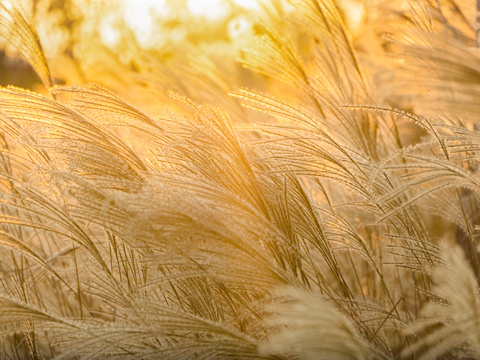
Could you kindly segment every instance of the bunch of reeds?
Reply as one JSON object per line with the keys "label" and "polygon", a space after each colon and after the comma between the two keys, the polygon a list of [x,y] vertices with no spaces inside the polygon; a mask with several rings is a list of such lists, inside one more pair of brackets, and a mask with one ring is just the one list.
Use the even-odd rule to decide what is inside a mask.
{"label": "bunch of reeds", "polygon": [[480,53],[476,46],[475,20],[468,17],[469,6],[452,0],[420,1],[405,9],[377,6],[365,34],[354,37],[334,0],[294,0],[296,27],[309,47],[301,49],[277,12],[269,12],[270,23],[243,57],[246,66],[288,85],[294,101],[247,89],[234,90],[222,104],[239,104],[261,112],[249,112],[249,123],[241,121],[247,111],[232,105],[232,115],[211,105],[196,104],[180,94],[171,93],[170,101],[184,109],[165,118],[155,118],[103,87],[94,84],[55,86],[33,22],[13,0],[0,0],[0,30],[31,64],[50,93],[42,95],[16,87],[0,88],[0,357],[6,359],[104,359],[108,358],[163,359],[455,359],[480,357],[479,220],[480,178],[477,165],[480,137],[475,124],[480,114]]}

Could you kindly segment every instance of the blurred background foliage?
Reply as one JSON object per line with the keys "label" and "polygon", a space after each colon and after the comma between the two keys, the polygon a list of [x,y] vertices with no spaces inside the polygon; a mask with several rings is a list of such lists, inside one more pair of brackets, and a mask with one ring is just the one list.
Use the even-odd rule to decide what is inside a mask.
{"label": "blurred background foliage", "polygon": [[[243,67],[241,61],[248,57],[248,48],[255,47],[256,37],[269,32],[271,24],[290,17],[293,7],[287,0],[269,1],[241,0],[124,0],[118,1],[96,0],[22,0],[24,10],[33,15],[56,84],[78,85],[94,82],[115,90],[124,97],[149,108],[156,113],[162,112],[168,101],[159,101],[166,98],[168,90],[172,90],[199,102],[214,103],[222,107],[222,103],[230,109],[236,100],[226,98],[228,93],[241,87],[256,88],[293,101],[298,95],[281,82],[252,72]],[[366,23],[378,23],[382,8],[387,2],[380,0],[359,1],[353,0],[343,0],[338,4],[358,48],[370,52],[377,42],[370,41],[382,35]],[[4,39],[0,39],[0,86],[13,85],[31,89],[41,93],[45,91],[38,77],[14,47],[8,45]],[[278,24],[297,46],[307,63],[311,44],[297,29],[295,21]],[[234,106],[242,115],[245,121],[245,116],[240,107]],[[406,5],[398,2],[399,10]],[[388,1],[388,9],[392,8],[392,2]],[[375,8],[377,13],[368,11]],[[130,91],[135,84],[135,92]]]}
{"label": "blurred background foliage", "polygon": [[[169,89],[197,99],[203,91],[191,85],[191,77],[199,75],[201,67],[202,78],[209,69],[214,72],[210,80],[223,87],[251,86],[253,80],[257,88],[261,85],[258,78],[254,79],[235,61],[242,56],[242,48],[253,40],[254,36],[264,31],[259,11],[278,12],[290,11],[288,4],[282,1],[263,6],[254,1],[212,0],[208,1],[184,0],[142,0],[138,1],[74,0],[28,0],[22,2],[23,8],[33,15],[47,58],[52,69],[55,83],[78,85],[93,81],[115,89],[128,97],[157,96],[161,95],[150,89],[141,95],[128,92],[132,81],[141,86],[145,77],[149,78],[149,86],[156,84],[162,93]],[[43,92],[40,81],[15,49],[2,40],[0,44],[0,85],[15,85]]]}

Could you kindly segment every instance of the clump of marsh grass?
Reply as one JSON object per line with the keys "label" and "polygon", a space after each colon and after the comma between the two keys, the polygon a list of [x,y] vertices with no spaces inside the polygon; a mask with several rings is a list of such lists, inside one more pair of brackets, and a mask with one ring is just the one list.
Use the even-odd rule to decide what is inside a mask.
{"label": "clump of marsh grass", "polygon": [[[274,6],[266,9],[271,21],[245,55],[245,66],[285,83],[286,95],[236,88],[222,104],[227,112],[212,105],[196,104],[182,94],[170,92],[170,100],[179,111],[157,119],[104,87],[94,84],[54,86],[35,28],[18,4],[0,1],[0,29],[36,70],[49,92],[43,95],[15,87],[0,88],[0,335],[1,358],[42,358],[303,359],[329,357],[337,359],[466,358],[478,356],[478,201],[479,181],[476,160],[480,136],[472,124],[479,112],[473,100],[477,85],[474,63],[478,62],[471,19],[464,17],[463,6],[450,1],[422,2],[394,15],[412,22],[393,21],[383,57],[387,62],[382,71],[393,73],[393,82],[382,88],[375,80],[377,68],[368,59],[377,55],[379,47],[355,42],[334,0],[294,0],[296,29],[309,41],[308,51],[300,47]],[[249,110],[249,121],[242,124],[239,103]],[[442,42],[449,32],[455,34],[451,47]],[[419,76],[410,69],[423,69],[428,77]],[[436,113],[430,107],[432,98],[439,104]],[[406,140],[403,130],[410,129],[414,136]]]}

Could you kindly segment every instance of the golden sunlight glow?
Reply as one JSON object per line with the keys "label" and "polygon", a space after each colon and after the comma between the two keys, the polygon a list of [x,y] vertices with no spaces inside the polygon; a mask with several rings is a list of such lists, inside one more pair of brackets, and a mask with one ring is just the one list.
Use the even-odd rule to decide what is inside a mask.
{"label": "golden sunlight glow", "polygon": [[[262,0],[186,0],[178,2],[178,0],[121,0],[119,4],[120,14],[106,14],[101,20],[99,26],[101,40],[106,45],[113,48],[121,43],[121,27],[118,16],[132,31],[139,45],[144,48],[159,46],[163,41],[159,38],[157,25],[155,21],[159,19],[169,19],[180,14],[185,17],[192,17],[202,20],[208,25],[211,20],[222,20],[235,14],[235,5],[242,7],[248,13],[255,13],[261,9]],[[252,23],[252,17],[244,14],[231,17],[228,23],[227,32],[229,39],[239,46],[251,40],[253,36]],[[350,28],[354,33],[359,29],[364,18],[365,8],[358,0],[339,0],[340,6],[343,10]],[[169,33],[169,40],[180,37],[185,37],[185,30],[177,30]],[[288,13],[289,6],[288,1],[278,0]]]}
{"label": "golden sunlight glow", "polygon": [[0,4],[0,16],[6,20],[4,21],[10,21],[12,18],[9,12],[13,9],[13,7],[11,3],[7,1],[5,1]]}
{"label": "golden sunlight glow", "polygon": [[[155,23],[156,19],[168,19],[174,17],[183,12],[198,19],[213,20],[221,20],[227,18],[233,14],[235,10],[234,5],[242,7],[247,11],[255,11],[260,10],[259,0],[187,0],[179,2],[172,0],[122,0],[119,4],[120,13],[116,14],[107,14],[100,20],[99,29],[101,39],[104,44],[112,48],[118,46],[121,41],[121,23],[123,22],[132,30],[135,37],[141,47],[148,48],[152,46],[158,46],[159,42],[152,40],[158,31]],[[251,37],[252,33],[251,26],[251,20],[244,16],[241,16],[230,19],[227,31],[230,39],[239,42]],[[158,41],[158,33],[156,37]]]}
{"label": "golden sunlight glow", "polygon": [[217,19],[227,16],[230,10],[230,7],[228,3],[222,0],[188,0],[187,5],[190,11],[193,15],[200,16],[211,19]]}
{"label": "golden sunlight glow", "polygon": [[[155,18],[167,18],[172,16],[176,11],[180,7],[184,8],[191,16],[208,20],[220,20],[225,18],[232,14],[233,9],[232,4],[240,6],[247,10],[259,10],[258,0],[234,0],[231,2],[224,0],[186,0],[177,4],[175,0],[122,0],[120,4],[122,10],[121,17],[126,24],[131,28],[137,40],[141,46],[145,47],[152,46],[151,41],[155,28]],[[120,33],[114,16],[107,16],[100,22],[100,33],[103,43],[112,47],[116,46],[120,40]],[[228,31],[231,38],[245,31],[248,26],[244,20],[236,20],[230,26]]]}
{"label": "golden sunlight glow", "polygon": [[243,7],[247,9],[258,10],[260,7],[258,1],[259,0],[233,0],[234,2]]}
{"label": "golden sunlight glow", "polygon": [[103,43],[108,46],[113,47],[119,43],[120,39],[120,34],[119,30],[114,27],[115,18],[111,13],[109,16],[105,16],[100,23],[100,36]]}
{"label": "golden sunlight glow", "polygon": [[137,39],[141,45],[147,45],[150,39],[153,26],[153,15],[164,15],[167,11],[166,0],[124,0],[124,13],[123,15],[126,22],[134,32]]}

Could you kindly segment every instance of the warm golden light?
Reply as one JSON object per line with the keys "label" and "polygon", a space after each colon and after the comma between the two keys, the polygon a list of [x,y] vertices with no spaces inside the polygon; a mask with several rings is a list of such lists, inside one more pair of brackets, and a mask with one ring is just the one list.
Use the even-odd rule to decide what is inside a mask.
{"label": "warm golden light", "polygon": [[141,45],[147,45],[150,39],[153,28],[153,15],[166,15],[168,11],[166,0],[124,0],[123,16],[126,22],[134,32],[138,40]]}
{"label": "warm golden light", "polygon": [[[191,20],[200,21],[210,28],[209,21],[213,21],[210,25],[214,26],[225,19],[229,19],[227,29],[222,30],[223,35],[227,30],[229,39],[241,42],[251,35],[251,19],[243,15],[237,15],[238,9],[245,13],[260,11],[261,0],[185,0],[180,2],[171,0],[122,0],[119,4],[117,13],[108,13],[100,20],[99,29],[102,42],[112,48],[118,46],[121,42],[122,23],[132,30],[139,45],[144,48],[158,47],[167,42],[162,36],[175,42],[179,34],[185,35],[187,29],[181,29],[177,26],[175,30],[169,31],[167,35],[160,30],[161,22],[175,19],[187,22]],[[163,34],[159,38],[159,33]]]}
{"label": "warm golden light", "polygon": [[228,3],[222,0],[188,0],[187,5],[190,11],[193,15],[200,16],[211,19],[216,19],[221,18],[227,15],[230,11],[230,7]]}
{"label": "warm golden light", "polygon": [[250,9],[255,10],[259,9],[259,1],[255,0],[233,0],[234,2],[243,7],[247,9]]}
{"label": "warm golden light", "polygon": [[480,21],[478,0],[0,0],[0,359],[8,359],[316,359],[480,359]]}

